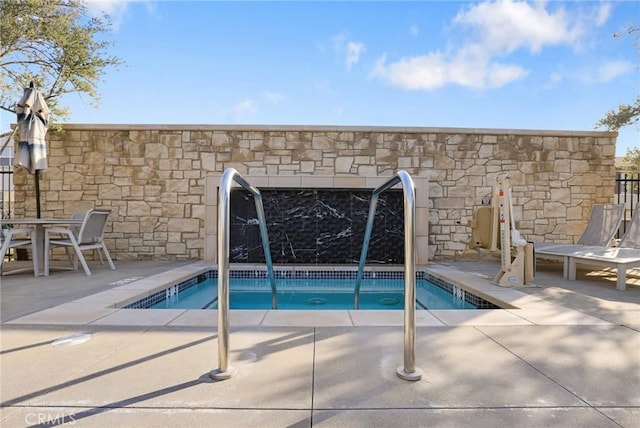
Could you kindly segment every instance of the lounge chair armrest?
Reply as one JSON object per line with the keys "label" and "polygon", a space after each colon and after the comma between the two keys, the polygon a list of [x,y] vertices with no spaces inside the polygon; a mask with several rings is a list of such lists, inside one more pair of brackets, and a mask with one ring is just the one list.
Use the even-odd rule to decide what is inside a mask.
{"label": "lounge chair armrest", "polygon": [[4,236],[8,237],[17,234],[25,234],[32,233],[34,232],[34,228],[15,228],[11,229],[3,229],[4,235]]}
{"label": "lounge chair armrest", "polygon": [[47,234],[54,233],[56,233],[64,235],[70,235],[71,233],[71,231],[70,230],[66,228],[54,227],[45,227]]}

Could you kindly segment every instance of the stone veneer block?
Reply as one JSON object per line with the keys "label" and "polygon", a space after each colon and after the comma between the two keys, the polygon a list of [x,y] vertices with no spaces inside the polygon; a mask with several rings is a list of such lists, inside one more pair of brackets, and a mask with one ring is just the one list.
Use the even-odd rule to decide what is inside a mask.
{"label": "stone veneer block", "polygon": [[245,176],[245,178],[250,181],[248,182],[259,190],[263,188],[269,187],[269,177],[267,176],[260,176],[249,175]]}
{"label": "stone veneer block", "polygon": [[216,175],[210,175],[205,178],[205,206],[208,207],[217,206],[218,200],[218,193],[216,190],[220,182],[220,176]]}
{"label": "stone veneer block", "polygon": [[367,178],[363,177],[341,176],[337,176],[333,178],[333,185],[337,188],[366,188],[366,179]]}
{"label": "stone veneer block", "polygon": [[208,234],[205,236],[204,255],[204,260],[207,262],[213,263],[217,261],[217,233],[215,234]]}
{"label": "stone veneer block", "polygon": [[416,236],[427,236],[429,229],[428,225],[429,221],[428,210],[425,208],[415,208],[415,230]]}
{"label": "stone veneer block", "polygon": [[301,187],[301,176],[295,176],[279,176],[269,177],[269,187],[297,188]]}
{"label": "stone veneer block", "polygon": [[426,235],[424,236],[416,236],[414,243],[414,247],[416,251],[416,264],[420,266],[428,265],[428,260],[432,258],[429,249],[429,239]]}
{"label": "stone veneer block", "polygon": [[218,214],[217,206],[211,207],[205,212],[205,234],[214,234],[217,232],[217,228]]}
{"label": "stone veneer block", "polygon": [[429,179],[422,177],[414,178],[413,179],[416,190],[415,200],[416,208],[428,208],[429,198]]}
{"label": "stone veneer block", "polygon": [[309,187],[310,188],[334,188],[335,186],[333,177],[321,176],[323,177],[309,176],[301,176],[301,183],[300,187],[305,188]]}
{"label": "stone veneer block", "polygon": [[366,187],[368,188],[375,189],[386,183],[388,180],[392,178],[392,174],[387,176],[375,177],[366,177]]}

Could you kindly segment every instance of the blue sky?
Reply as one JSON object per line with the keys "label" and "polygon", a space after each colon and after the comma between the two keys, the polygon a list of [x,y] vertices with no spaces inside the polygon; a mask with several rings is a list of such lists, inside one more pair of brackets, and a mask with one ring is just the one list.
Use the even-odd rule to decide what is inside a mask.
{"label": "blue sky", "polygon": [[[530,2],[510,0],[482,1],[347,2],[335,1],[228,2],[214,1],[109,1],[88,3],[92,9],[100,8],[111,14],[115,25],[109,38],[117,43],[112,52],[127,64],[105,75],[99,89],[102,96],[98,109],[76,95],[63,100],[71,107],[70,123],[227,124],[410,126],[529,129],[593,130],[598,119],[620,103],[633,103],[640,92],[639,49],[633,47],[633,37],[613,38],[613,32],[622,32],[627,25],[640,26],[640,1],[599,2],[575,1]],[[628,147],[640,147],[640,131],[636,125],[621,129],[616,154],[622,157]]]}

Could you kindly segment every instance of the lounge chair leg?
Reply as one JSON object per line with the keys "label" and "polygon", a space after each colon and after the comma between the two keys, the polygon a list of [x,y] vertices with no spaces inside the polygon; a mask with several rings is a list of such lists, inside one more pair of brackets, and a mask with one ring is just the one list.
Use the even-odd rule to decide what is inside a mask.
{"label": "lounge chair leg", "polygon": [[576,280],[577,272],[577,266],[576,259],[572,257],[565,257],[564,266],[566,271],[565,278],[572,281]]}
{"label": "lounge chair leg", "polygon": [[616,289],[622,291],[626,290],[626,269],[624,265],[617,265],[616,270],[617,268],[617,278]]}
{"label": "lounge chair leg", "polygon": [[[74,264],[74,261],[72,253],[71,255],[70,247],[66,246],[68,247],[65,247],[65,250],[70,263],[73,267]],[[77,269],[77,266],[76,267]]]}
{"label": "lounge chair leg", "polygon": [[50,262],[50,236],[48,231],[45,232],[44,249],[43,253],[44,257],[44,276],[49,276]]}
{"label": "lounge chair leg", "polygon": [[97,255],[102,266],[103,264],[104,266],[104,261],[101,253],[99,248],[95,250],[95,253],[97,253]]}
{"label": "lounge chair leg", "polygon": [[91,275],[91,272],[88,266],[80,248],[75,238],[76,237],[70,236],[70,240],[74,248],[76,253],[75,264],[76,270],[77,268],[77,261],[79,260],[84,270],[86,275],[89,276]]}
{"label": "lounge chair leg", "polygon": [[[112,270],[116,270],[116,268],[113,262],[109,252],[105,245],[104,244],[102,248],[109,265]],[[99,249],[98,252],[99,253],[100,253]]]}

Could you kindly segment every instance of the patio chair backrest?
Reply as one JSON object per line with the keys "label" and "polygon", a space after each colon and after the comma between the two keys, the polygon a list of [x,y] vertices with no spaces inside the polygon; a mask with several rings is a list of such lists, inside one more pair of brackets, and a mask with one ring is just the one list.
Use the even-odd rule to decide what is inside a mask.
{"label": "patio chair backrest", "polygon": [[583,245],[600,246],[609,246],[611,243],[624,217],[624,204],[594,204],[592,208],[589,220],[585,229],[577,244]]}
{"label": "patio chair backrest", "polygon": [[[71,218],[74,220],[84,220],[85,215],[86,217],[86,212],[77,212],[72,214]],[[81,224],[71,224],[69,228],[76,237],[78,236],[79,231],[81,227]]]}
{"label": "patio chair backrest", "polygon": [[640,249],[640,201],[635,206],[632,218],[625,231],[625,232],[618,245],[619,247],[628,248],[633,248]]}
{"label": "patio chair backrest", "polygon": [[111,213],[111,210],[99,209],[91,209],[85,213],[83,222],[78,233],[77,239],[79,244],[101,242],[103,239],[104,232],[109,214]]}

